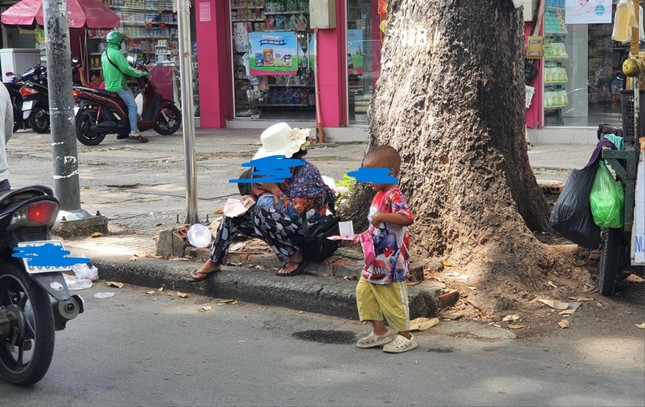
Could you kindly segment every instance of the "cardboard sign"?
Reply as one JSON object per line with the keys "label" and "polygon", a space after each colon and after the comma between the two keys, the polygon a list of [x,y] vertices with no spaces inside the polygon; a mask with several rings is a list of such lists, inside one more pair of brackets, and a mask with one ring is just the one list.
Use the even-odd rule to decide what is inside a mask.
{"label": "cardboard sign", "polygon": [[539,59],[543,57],[544,53],[544,41],[543,37],[539,36],[530,36],[527,38],[526,57],[528,59]]}

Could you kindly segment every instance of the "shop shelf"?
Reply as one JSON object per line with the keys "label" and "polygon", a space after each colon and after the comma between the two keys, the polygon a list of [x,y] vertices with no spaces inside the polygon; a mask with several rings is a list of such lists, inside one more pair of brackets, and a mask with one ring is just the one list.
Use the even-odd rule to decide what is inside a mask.
{"label": "shop shelf", "polygon": [[264,12],[264,15],[282,15],[309,14],[307,11],[280,11],[270,12],[266,11],[268,12]]}
{"label": "shop shelf", "polygon": [[265,106],[270,107],[268,106],[277,107],[296,107],[309,106],[309,104],[274,104],[268,103],[270,104],[263,104],[259,106]]}
{"label": "shop shelf", "polygon": [[273,84],[269,84],[269,87],[275,87],[279,88],[290,87],[297,87],[308,88],[312,88],[315,86],[313,85],[305,85],[299,84],[297,85],[293,84],[283,85]]}

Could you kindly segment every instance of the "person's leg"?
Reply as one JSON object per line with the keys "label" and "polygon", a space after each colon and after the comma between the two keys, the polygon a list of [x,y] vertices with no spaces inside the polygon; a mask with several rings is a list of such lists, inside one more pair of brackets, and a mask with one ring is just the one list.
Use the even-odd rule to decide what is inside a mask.
{"label": "person's leg", "polygon": [[130,90],[121,89],[117,93],[124,102],[128,110],[128,116],[130,127],[130,136],[140,137],[140,133],[137,126],[137,106],[134,98]]}
{"label": "person's leg", "polygon": [[226,261],[228,253],[228,249],[232,241],[240,232],[251,237],[253,233],[253,228],[251,220],[252,216],[249,212],[245,215],[235,218],[224,217],[221,222],[217,231],[214,242],[209,255],[209,259],[204,262],[201,267],[191,273],[191,277],[192,281],[201,281],[209,277],[210,274],[219,271],[221,267]]}
{"label": "person's leg", "polygon": [[394,282],[391,284],[382,286],[378,293],[377,300],[385,318],[389,326],[403,336],[410,339],[409,326],[409,306],[407,285],[406,282]]}
{"label": "person's leg", "polygon": [[383,315],[376,297],[379,286],[368,282],[367,280],[361,277],[357,285],[356,291],[357,305],[359,316],[359,320],[363,322],[368,321],[372,324],[372,332],[367,336],[358,340],[356,346],[360,348],[369,348],[383,345],[388,343],[395,338],[395,333],[387,328],[383,320]]}
{"label": "person's leg", "polygon": [[299,269],[303,260],[303,256],[297,244],[298,239],[302,236],[301,226],[292,220],[287,216],[269,207],[263,206],[258,208],[253,219],[253,223],[255,227],[255,231],[266,242],[281,261],[286,261],[285,266],[276,274],[281,275],[291,275]]}
{"label": "person's leg", "polygon": [[382,286],[377,295],[377,300],[382,311],[390,327],[398,332],[398,333],[392,341],[384,346],[383,351],[390,353],[399,353],[408,351],[416,348],[417,344],[413,336],[409,331],[409,308],[407,284],[404,280],[403,282],[395,282],[389,285]]}

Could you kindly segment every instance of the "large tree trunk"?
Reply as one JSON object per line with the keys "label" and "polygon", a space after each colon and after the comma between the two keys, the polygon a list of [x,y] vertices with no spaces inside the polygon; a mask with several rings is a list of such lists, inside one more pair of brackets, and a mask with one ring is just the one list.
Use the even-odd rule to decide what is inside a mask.
{"label": "large tree trunk", "polygon": [[[515,9],[511,0],[391,0],[389,4],[387,33],[383,43],[381,73],[369,111],[370,146],[390,144],[401,152],[403,163],[400,176],[400,186],[416,216],[412,231],[411,244],[418,257],[439,256],[465,268],[473,283],[485,283],[494,273],[499,278],[515,279],[535,288],[544,282],[544,275],[555,259],[531,232],[548,230],[548,206],[529,165],[524,125],[523,24],[520,11]],[[369,197],[368,189],[359,189],[344,213],[355,215]]]}

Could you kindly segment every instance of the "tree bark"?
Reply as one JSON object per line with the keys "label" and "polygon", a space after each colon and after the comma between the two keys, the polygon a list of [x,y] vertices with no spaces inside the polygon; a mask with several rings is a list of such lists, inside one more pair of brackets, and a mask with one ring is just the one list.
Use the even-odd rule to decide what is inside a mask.
{"label": "tree bark", "polygon": [[[399,184],[416,217],[411,233],[411,244],[417,257],[439,256],[465,268],[475,280],[484,281],[496,272],[503,272],[535,287],[544,282],[543,276],[556,260],[531,233],[549,230],[547,219],[549,210],[529,163],[525,135],[525,99],[523,53],[523,23],[520,9],[515,9],[511,0],[390,0],[388,6],[388,24],[382,50],[381,72],[368,113],[370,146],[389,144],[398,149],[403,159]],[[371,190],[358,188],[343,213],[356,215],[370,198]]]}

